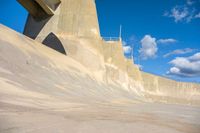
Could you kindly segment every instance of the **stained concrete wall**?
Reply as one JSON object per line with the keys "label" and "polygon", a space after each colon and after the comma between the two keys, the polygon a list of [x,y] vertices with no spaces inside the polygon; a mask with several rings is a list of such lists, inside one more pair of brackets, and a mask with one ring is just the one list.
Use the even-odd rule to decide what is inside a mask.
{"label": "stained concrete wall", "polygon": [[182,103],[195,104],[200,103],[200,84],[190,83],[179,82],[168,79],[158,76],[153,75],[148,73],[142,72],[141,73],[143,80],[141,83],[143,84],[145,91],[145,93],[146,97],[150,98],[155,101],[159,101],[175,103]]}
{"label": "stained concrete wall", "polygon": [[98,77],[98,79],[104,80],[105,76],[104,77],[105,71],[105,67],[104,58],[103,49],[102,45],[103,41],[102,39],[89,38],[72,36],[70,37],[60,37],[61,42],[63,43],[66,50],[67,50],[68,56],[79,62],[90,70],[96,76],[94,77]]}
{"label": "stained concrete wall", "polygon": [[128,79],[126,71],[126,61],[123,52],[122,44],[121,41],[103,41],[102,46],[103,44],[103,51],[104,59],[106,70],[106,78],[108,83],[112,83],[113,82],[117,83],[126,88],[127,88],[127,81]]}
{"label": "stained concrete wall", "polygon": [[124,71],[126,70],[126,66],[124,64],[126,61],[124,57],[122,45],[123,44],[119,41],[110,41],[108,42],[104,41],[103,43],[103,47],[105,62],[108,63],[112,64],[118,67],[118,69],[120,69]]}
{"label": "stained concrete wall", "polygon": [[74,59],[84,65],[88,70],[92,72],[94,77],[99,81],[118,86],[136,94],[137,96],[149,98],[155,101],[169,102],[174,103],[198,103],[200,100],[200,85],[196,84],[188,83],[182,83],[174,81],[153,75],[142,72],[139,69],[132,61],[125,59],[124,55],[121,41],[111,41],[107,42],[103,40],[100,36],[97,16],[96,11],[95,4],[93,0],[62,0],[61,3],[55,11],[53,16],[43,20],[44,21],[38,21],[34,20],[32,16],[28,18],[25,30],[25,34],[31,37],[35,37],[37,41],[41,42],[51,33],[58,37],[66,52],[68,56]]}
{"label": "stained concrete wall", "polygon": [[36,38],[39,42],[42,42],[47,35],[52,32],[57,35],[64,35],[64,34],[68,35],[72,35],[82,37],[93,37],[95,38],[100,37],[99,27],[98,22],[95,3],[94,0],[61,0],[61,3],[55,11],[53,16],[50,17],[39,21],[35,19],[30,15],[29,14],[24,32],[24,34],[32,38]]}
{"label": "stained concrete wall", "polygon": [[[28,17],[24,32],[24,34],[40,42],[49,42],[53,39],[46,40],[47,36],[53,33],[59,40],[63,46],[67,55],[68,56],[78,61],[95,73],[98,73],[97,70],[102,72],[104,69],[104,60],[102,52],[102,38],[100,37],[99,26],[97,16],[95,1],[93,0],[61,0],[61,2],[55,10],[54,15],[39,21],[31,15]],[[53,45],[58,45],[52,41]],[[51,44],[52,48],[56,47]],[[49,44],[44,44],[47,45]]]}
{"label": "stained concrete wall", "polygon": [[150,99],[153,101],[159,102],[174,103],[190,104],[194,104],[196,105],[200,104],[200,86],[199,84],[191,83],[179,82],[162,77],[140,71],[138,67],[132,63],[132,60],[128,59],[127,60],[127,72],[130,79],[129,80],[129,86],[131,90],[135,90],[136,94],[142,96],[147,97],[145,98]]}
{"label": "stained concrete wall", "polygon": [[132,78],[136,81],[141,81],[142,79],[141,73],[138,66],[134,64],[132,59],[126,59],[126,67],[128,76]]}

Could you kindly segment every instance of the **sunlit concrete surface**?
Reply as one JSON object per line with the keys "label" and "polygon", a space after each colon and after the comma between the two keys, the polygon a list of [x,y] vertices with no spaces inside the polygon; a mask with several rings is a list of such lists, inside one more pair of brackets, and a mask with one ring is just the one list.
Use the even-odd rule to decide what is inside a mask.
{"label": "sunlit concrete surface", "polygon": [[96,79],[88,69],[73,59],[53,50],[7,28],[0,25],[0,48],[1,52],[0,57],[0,126],[0,132],[5,133],[42,133],[46,132],[50,133],[61,132],[59,133],[71,132],[78,133],[82,132],[87,133],[92,132],[106,133],[110,132],[121,133],[127,132],[154,133],[199,133],[200,129],[200,107],[184,104],[171,104],[160,102],[153,102],[147,98],[137,95],[136,91],[123,89],[120,85],[109,85]]}
{"label": "sunlit concrete surface", "polygon": [[[115,40],[107,40],[100,35],[96,9],[94,0],[43,0],[29,1],[27,6],[27,1],[19,0],[23,6],[27,8],[29,14],[23,35],[16,32],[0,24],[0,133],[85,133],[148,133],[200,133],[200,85],[193,83],[183,83],[146,73],[139,70],[138,66],[134,64],[132,60],[125,58],[123,54],[122,41],[120,37]],[[40,8],[39,14],[37,8]]]}

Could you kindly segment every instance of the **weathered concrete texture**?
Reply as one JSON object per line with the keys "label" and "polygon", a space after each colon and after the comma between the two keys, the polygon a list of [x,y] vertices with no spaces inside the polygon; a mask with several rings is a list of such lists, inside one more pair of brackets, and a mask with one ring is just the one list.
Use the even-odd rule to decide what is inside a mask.
{"label": "weathered concrete texture", "polygon": [[128,76],[134,80],[140,82],[142,81],[142,76],[138,66],[137,67],[134,63],[133,65],[133,60],[131,59],[126,59],[126,67]]}
{"label": "weathered concrete texture", "polygon": [[103,44],[103,49],[105,61],[106,62],[110,64],[116,65],[115,66],[119,69],[120,69],[124,71],[126,70],[126,66],[125,64],[126,60],[125,60],[123,52],[122,43],[119,41],[110,41],[108,42],[104,41]]}
{"label": "weathered concrete texture", "polygon": [[43,9],[38,5],[36,1],[30,0],[16,0],[25,7],[29,12],[29,15],[30,13],[33,17],[38,18],[43,18],[45,16],[46,18],[47,15]]}
{"label": "weathered concrete texture", "polygon": [[41,7],[48,15],[54,15],[54,12],[57,8],[61,2],[60,0],[35,0]]}
{"label": "weathered concrete texture", "polygon": [[119,84],[123,84],[127,89],[127,80],[126,65],[126,61],[123,54],[123,49],[120,41],[108,41],[110,42],[103,41],[102,45],[103,47],[103,52],[105,64],[106,70],[106,78],[108,83],[114,82],[118,82]]}
{"label": "weathered concrete texture", "polygon": [[[29,16],[25,29],[25,34],[50,47],[58,51],[59,52],[63,53],[79,62],[90,70],[94,75],[96,77],[102,81],[113,85],[118,84],[127,89],[133,90],[137,88],[137,94],[148,96],[148,97],[155,96],[158,101],[166,101],[170,96],[173,100],[174,103],[183,101],[180,99],[185,99],[188,103],[192,103],[198,101],[199,91],[199,86],[194,84],[184,83],[180,83],[156,76],[144,73],[139,71],[138,67],[133,64],[131,60],[125,59],[123,54],[123,50],[121,41],[111,41],[105,42],[100,36],[97,15],[94,0],[65,0],[61,1],[61,3],[57,0],[55,0],[50,3],[47,1],[39,0],[35,2],[44,9],[41,3],[47,3],[46,5],[54,10],[54,16],[39,21],[35,20],[32,16]],[[55,3],[59,3],[61,5],[57,6]],[[54,5],[58,8],[53,7],[49,5]],[[191,93],[195,91],[195,94]]]}
{"label": "weathered concrete texture", "polygon": [[[6,133],[15,132],[50,132],[72,132],[76,133],[83,132],[117,132],[132,132],[133,130],[137,132],[169,133],[199,133],[200,129],[200,113],[200,84],[181,83],[167,79],[142,72],[139,69],[131,60],[125,59],[121,41],[104,41],[100,36],[95,4],[93,0],[62,0],[61,3],[52,7],[52,3],[48,3],[47,6],[53,9],[54,15],[43,18],[38,20],[29,15],[24,33],[37,41],[30,39],[16,33],[3,26],[0,26],[0,104],[0,132]],[[44,8],[40,2],[51,2],[47,0],[37,0],[37,7]],[[57,0],[51,1],[56,3]]]}
{"label": "weathered concrete texture", "polygon": [[60,2],[59,0],[51,0],[51,2],[48,0],[16,0],[25,7],[33,17],[39,21],[42,19],[46,18],[47,17],[54,15],[54,12],[56,5],[57,7]]}
{"label": "weathered concrete texture", "polygon": [[[95,4],[93,0],[64,0],[66,1],[61,1],[61,3],[57,8],[54,13],[55,15],[49,18],[39,21],[35,20],[32,16],[29,16],[25,30],[25,34],[33,38],[36,38],[37,41],[42,42],[46,45],[58,51],[59,52],[63,53],[77,61],[90,70],[96,78],[102,82],[106,82],[107,84],[120,86],[124,89],[129,90],[135,92],[139,96],[145,96],[155,101],[169,102],[176,103],[195,104],[199,104],[199,85],[188,83],[181,83],[156,76],[140,72],[138,67],[133,64],[131,60],[125,59],[123,54],[123,50],[121,41],[104,41],[100,36],[97,16],[96,11]],[[52,34],[54,37],[50,38]]]}
{"label": "weathered concrete texture", "polygon": [[[56,50],[69,56],[83,64],[85,66],[89,67],[93,73],[97,73],[96,76],[101,70],[101,74],[104,70],[104,63],[102,43],[103,41],[100,36],[98,20],[97,18],[95,2],[92,0],[62,0],[60,5],[56,9],[53,16],[44,19],[39,21],[31,15],[28,17],[24,32],[24,34]],[[104,79],[102,76],[98,78]],[[63,51],[62,46],[64,49]]]}
{"label": "weathered concrete texture", "polygon": [[145,89],[146,96],[150,98],[154,101],[159,101],[169,103],[174,103],[191,104],[195,104],[200,105],[200,86],[199,84],[191,83],[187,83],[179,82],[168,79],[150,74],[142,72],[141,72],[143,80],[143,82],[142,83]]}
{"label": "weathered concrete texture", "polygon": [[39,41],[40,42],[42,42],[48,34],[52,32],[56,35],[58,36],[67,35],[72,35],[82,37],[91,37],[95,38],[100,37],[99,27],[98,22],[96,11],[95,2],[92,0],[62,0],[61,3],[55,11],[53,16],[40,21],[38,21],[35,19],[30,15],[27,21],[26,28],[25,26],[24,34]]}
{"label": "weathered concrete texture", "polygon": [[103,52],[102,44],[103,40],[101,39],[90,38],[82,37],[70,36],[67,36],[63,37],[59,37],[59,38],[64,45],[63,45],[66,50],[67,56],[72,58],[80,63],[86,67],[96,76],[103,81],[105,77],[103,76],[103,72],[105,75],[105,66]]}
{"label": "weathered concrete texture", "polygon": [[137,94],[146,97],[146,98],[155,102],[173,103],[180,104],[185,104],[200,105],[200,84],[179,82],[162,77],[140,71],[138,67],[133,64],[131,60],[127,60],[127,72],[129,77],[131,78],[131,82],[129,86],[136,84],[139,86],[133,86],[134,89],[131,90],[137,89],[136,90]]}
{"label": "weathered concrete texture", "polygon": [[[175,105],[169,104],[145,102],[147,98],[143,96],[138,97],[136,91],[126,89],[120,84],[113,85],[107,84],[96,78],[89,68],[75,60],[51,49],[41,44],[15,32],[3,26],[0,26],[0,108],[0,133],[7,133],[53,133],[57,132],[62,133],[70,132],[77,133],[106,133],[110,132],[117,133],[129,133],[134,132],[147,133],[199,133],[200,129],[200,110],[199,106]],[[188,93],[183,91],[176,91],[180,93]]]}

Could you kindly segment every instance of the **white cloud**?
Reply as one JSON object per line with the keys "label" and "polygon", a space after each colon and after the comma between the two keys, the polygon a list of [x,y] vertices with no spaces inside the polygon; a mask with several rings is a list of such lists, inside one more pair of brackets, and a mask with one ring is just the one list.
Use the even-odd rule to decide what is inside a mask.
{"label": "white cloud", "polygon": [[177,6],[175,7],[171,10],[171,14],[168,16],[174,18],[175,22],[183,21],[183,20],[187,19],[188,15],[189,17],[189,12],[187,7],[181,7]]}
{"label": "white cloud", "polygon": [[177,75],[178,74],[180,73],[180,69],[177,68],[177,67],[173,67],[169,69],[171,70],[167,73],[169,74],[169,72]]}
{"label": "white cloud", "polygon": [[159,39],[157,42],[157,43],[164,44],[174,43],[178,41],[177,40],[170,38],[168,39]]}
{"label": "white cloud", "polygon": [[132,50],[132,47],[129,45],[128,45],[126,41],[122,41],[123,49],[124,53],[127,54],[131,54]]}
{"label": "white cloud", "polygon": [[145,35],[143,39],[141,40],[141,44],[142,46],[139,51],[140,55],[142,58],[143,59],[153,58],[156,57],[156,54],[158,50],[156,40],[157,39],[150,36],[152,35]]}
{"label": "white cloud", "polygon": [[167,73],[167,74],[180,76],[189,77],[196,77],[200,76],[200,52],[193,55],[194,56],[186,57],[178,57],[171,61],[169,63],[173,65]]}
{"label": "white cloud", "polygon": [[198,10],[196,5],[194,4],[198,2],[199,4],[200,2],[200,1],[188,0],[187,0],[185,4],[183,5],[177,5],[170,10],[171,11],[166,11],[164,12],[164,16],[174,18],[174,20],[176,23],[181,22],[187,22],[187,23],[194,19],[200,18],[200,13],[197,13]]}
{"label": "white cloud", "polygon": [[172,55],[181,55],[194,52],[195,50],[196,52],[196,49],[186,48],[184,49],[178,49],[168,53],[163,56],[164,58],[168,57]]}
{"label": "white cloud", "polygon": [[124,53],[127,54],[131,54],[132,50],[133,49],[129,46],[123,46]]}
{"label": "white cloud", "polygon": [[198,61],[199,60],[200,62],[200,53],[196,53],[196,54],[190,57],[189,56],[189,60],[194,61]]}

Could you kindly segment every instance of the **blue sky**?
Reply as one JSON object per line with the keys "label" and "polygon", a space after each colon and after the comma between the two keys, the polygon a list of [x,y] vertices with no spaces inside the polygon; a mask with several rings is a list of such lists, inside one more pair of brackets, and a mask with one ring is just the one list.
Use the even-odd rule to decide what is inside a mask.
{"label": "blue sky", "polygon": [[[128,56],[133,45],[134,57],[135,63],[140,65],[142,70],[148,72],[159,75],[182,81],[196,82],[200,82],[200,6],[200,0],[96,0],[99,22],[102,37],[117,37],[119,34],[119,28],[122,24],[122,36],[124,43],[124,48],[127,56]],[[1,12],[0,19],[0,23],[6,25],[19,32],[23,32],[23,28],[27,17],[27,13],[25,9],[18,4],[15,0],[1,0],[0,11]]]}
{"label": "blue sky", "polygon": [[28,14],[27,13],[25,9],[20,5],[19,4],[16,0],[1,0],[0,9],[1,14],[0,15],[0,23],[1,23],[19,32],[23,32],[24,27],[26,20]]}

